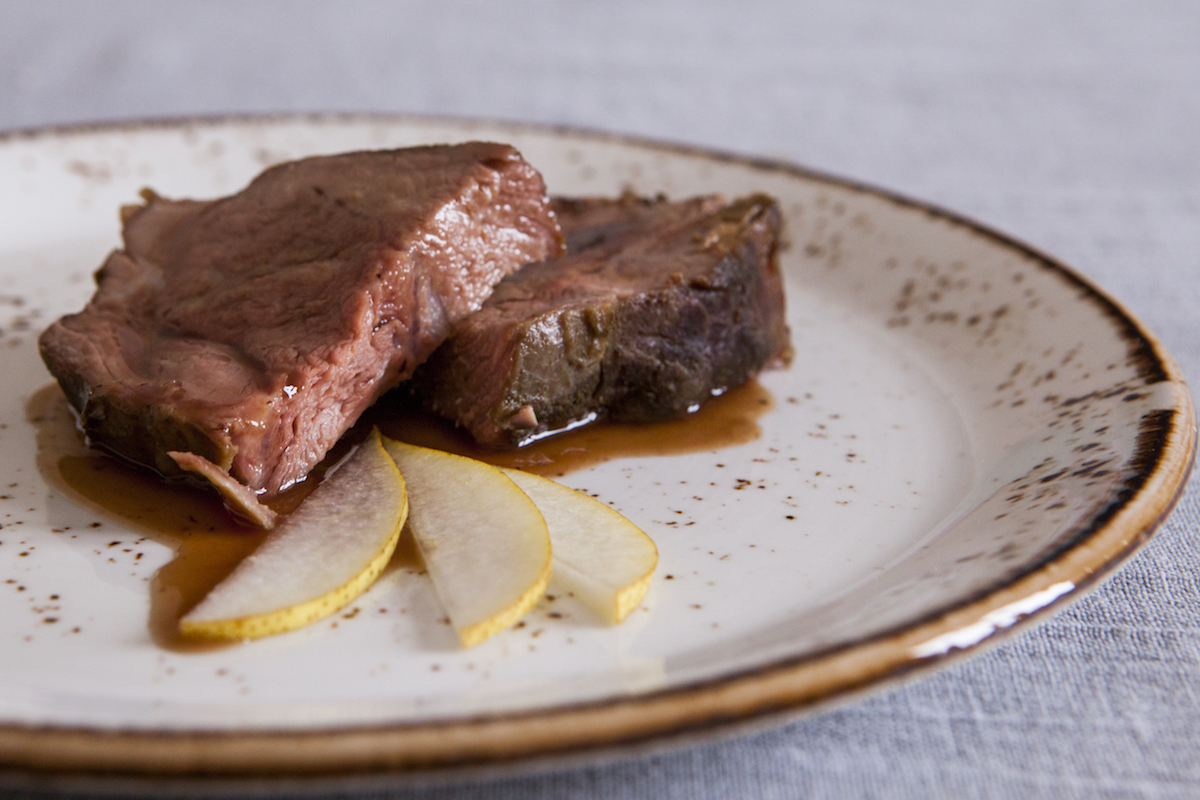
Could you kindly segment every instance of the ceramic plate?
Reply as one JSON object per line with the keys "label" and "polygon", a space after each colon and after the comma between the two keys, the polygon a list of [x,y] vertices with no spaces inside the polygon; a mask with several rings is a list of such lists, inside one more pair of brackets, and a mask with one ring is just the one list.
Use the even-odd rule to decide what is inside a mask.
{"label": "ceramic plate", "polygon": [[[1055,260],[954,215],[880,191],[783,165],[579,131],[429,118],[292,117],[195,121],[19,133],[0,138],[0,662],[0,763],[8,768],[162,775],[365,774],[593,753],[800,711],[944,662],[1076,597],[1143,543],[1172,507],[1193,460],[1195,429],[1191,400],[1176,366],[1155,338],[1113,300]],[[165,196],[206,198],[234,192],[268,164],[308,154],[473,139],[512,141],[542,173],[553,194],[768,192],[780,199],[787,238],[781,254],[795,357],[790,367],[761,374],[772,407],[757,418],[758,434],[738,444],[692,453],[617,458],[564,476],[562,481],[611,503],[656,539],[661,562],[646,601],[623,626],[604,627],[565,597],[543,602],[522,625],[468,651],[458,648],[423,573],[396,567],[344,614],[295,633],[225,649],[186,653],[157,645],[148,625],[155,574],[173,560],[173,544],[46,480],[37,463],[49,376],[36,353],[35,335],[57,315],[80,308],[92,291],[91,273],[119,240],[117,209],[147,184]]]}

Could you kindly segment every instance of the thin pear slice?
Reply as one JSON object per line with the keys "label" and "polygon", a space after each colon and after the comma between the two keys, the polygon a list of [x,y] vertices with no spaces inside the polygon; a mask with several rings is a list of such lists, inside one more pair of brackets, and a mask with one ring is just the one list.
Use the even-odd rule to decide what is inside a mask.
{"label": "thin pear slice", "polygon": [[380,434],[376,431],[336,468],[295,511],[270,533],[262,544],[180,621],[180,632],[187,637],[231,639],[257,638],[293,630],[337,612],[373,585],[391,557],[409,510],[405,481],[382,445]]}
{"label": "thin pear slice", "polygon": [[404,475],[411,497],[412,511],[407,521],[436,591],[464,647],[471,647],[516,622],[542,598],[551,574],[551,547],[546,524],[539,510],[517,486],[495,467],[464,457],[385,439],[385,447]]}
{"label": "thin pear slice", "polygon": [[553,553],[554,581],[613,624],[619,623],[640,603],[648,588],[658,560],[657,548],[650,537],[618,512],[591,497],[545,478],[515,469],[502,468],[503,472],[533,500],[547,521]]}

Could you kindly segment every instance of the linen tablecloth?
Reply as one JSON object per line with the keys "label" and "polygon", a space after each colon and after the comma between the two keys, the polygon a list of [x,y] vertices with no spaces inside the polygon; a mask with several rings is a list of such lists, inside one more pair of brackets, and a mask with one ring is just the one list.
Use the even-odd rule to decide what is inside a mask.
{"label": "linen tablecloth", "polygon": [[[0,4],[0,129],[110,120],[235,112],[363,110],[451,114],[591,127],[793,161],[932,201],[999,228],[1063,260],[1110,292],[1158,334],[1191,379],[1200,381],[1200,5],[1186,0],[1016,0],[970,4],[924,0],[812,4],[783,2],[451,2],[423,5],[385,2],[104,2],[43,0]],[[1090,596],[996,648],[907,685],[765,732],[594,766],[425,788],[378,789],[362,796],[459,798],[1002,797],[1039,798],[1200,797],[1200,486],[1194,478],[1175,512],[1145,549]]]}

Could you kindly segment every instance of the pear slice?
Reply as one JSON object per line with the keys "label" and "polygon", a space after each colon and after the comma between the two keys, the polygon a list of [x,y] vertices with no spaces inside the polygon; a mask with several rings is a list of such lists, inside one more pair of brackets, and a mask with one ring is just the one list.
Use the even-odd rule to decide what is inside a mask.
{"label": "pear slice", "polygon": [[537,603],[544,593],[551,574],[551,547],[546,523],[535,505],[515,484],[495,467],[469,458],[385,439],[384,445],[403,474],[411,496],[412,510],[407,523],[421,554],[436,591],[464,647],[471,647],[514,623]]}
{"label": "pear slice", "polygon": [[379,431],[375,432],[332,471],[304,502],[269,534],[262,544],[180,621],[180,631],[186,637],[232,639],[257,638],[293,630],[334,613],[358,597],[373,584],[391,558],[409,509],[405,481],[382,445]]}
{"label": "pear slice", "polygon": [[650,537],[618,512],[589,496],[545,478],[515,469],[502,468],[503,472],[533,500],[547,521],[553,553],[554,583],[571,592],[611,624],[619,623],[640,603],[648,588],[658,560],[657,548]]}

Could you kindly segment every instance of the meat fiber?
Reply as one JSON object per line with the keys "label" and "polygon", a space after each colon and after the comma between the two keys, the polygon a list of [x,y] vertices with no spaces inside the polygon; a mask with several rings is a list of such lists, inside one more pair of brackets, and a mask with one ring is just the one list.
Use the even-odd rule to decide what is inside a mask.
{"label": "meat fiber", "polygon": [[790,354],[781,275],[774,258],[781,217],[773,199],[755,194],[727,205],[714,196],[675,202],[636,199],[555,201],[555,209],[568,241],[568,255],[528,266],[501,282],[481,309],[458,324],[452,337],[416,373],[413,384],[427,407],[466,428],[482,446],[512,448],[546,433],[600,417],[634,422],[680,417],[724,390],[743,383],[765,366]]}
{"label": "meat fiber", "polygon": [[194,452],[266,498],[300,481],[377,396],[404,379],[439,346],[455,322],[478,308],[497,282],[523,264],[560,254],[563,242],[539,174],[508,145],[475,143],[310,158],[269,168],[237,195],[209,202],[166,200],[147,192],[145,205],[123,210],[124,248],[112,253],[96,275],[98,290],[83,311],[55,322],[40,338],[41,355],[76,409],[89,442],[166,474],[180,474],[172,451]]}

